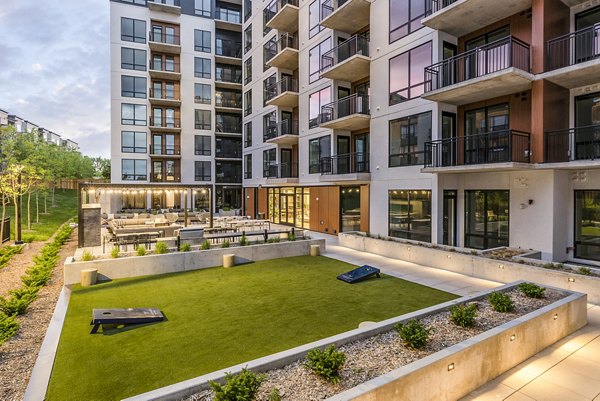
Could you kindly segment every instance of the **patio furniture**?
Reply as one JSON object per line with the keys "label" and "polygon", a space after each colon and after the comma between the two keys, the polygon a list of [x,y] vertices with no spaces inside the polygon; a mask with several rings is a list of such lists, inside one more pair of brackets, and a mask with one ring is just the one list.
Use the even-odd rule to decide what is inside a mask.
{"label": "patio furniture", "polygon": [[97,332],[101,325],[112,324],[122,325],[131,324],[139,324],[156,322],[164,320],[164,314],[157,308],[129,308],[125,309],[93,309],[92,318],[90,325],[94,326],[89,334],[94,334]]}

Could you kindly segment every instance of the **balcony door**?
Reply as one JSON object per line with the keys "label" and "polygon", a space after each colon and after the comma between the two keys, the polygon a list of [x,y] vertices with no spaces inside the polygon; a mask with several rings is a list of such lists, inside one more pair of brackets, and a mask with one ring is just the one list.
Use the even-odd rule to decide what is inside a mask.
{"label": "balcony door", "polygon": [[504,161],[510,160],[510,149],[509,136],[506,132],[509,128],[509,104],[507,103],[465,112],[465,164],[475,164]]}
{"label": "balcony door", "polygon": [[281,178],[291,178],[292,174],[292,149],[281,149],[280,158],[281,156],[280,163]]}
{"label": "balcony door", "polygon": [[337,136],[337,174],[347,174],[351,172],[350,165],[350,137],[346,136]]}
{"label": "balcony door", "polygon": [[573,156],[575,160],[590,159],[596,159],[600,157],[600,92],[582,96],[575,97],[575,133],[574,137],[575,147],[574,145],[575,153]]}
{"label": "balcony door", "polygon": [[355,164],[355,172],[369,172],[369,133],[365,133],[363,134],[359,134],[354,137]]}
{"label": "balcony door", "polygon": [[493,43],[510,36],[510,27],[506,26],[473,39],[465,43],[465,50],[469,53],[465,61],[465,68],[466,80],[485,75],[508,67],[508,63],[510,60],[510,44],[504,41],[499,42],[497,46],[493,46]]}
{"label": "balcony door", "polygon": [[578,33],[575,37],[575,53],[576,63],[588,61],[600,56],[600,7],[596,7],[581,13],[580,13],[575,16],[575,26]]}
{"label": "balcony door", "polygon": [[294,213],[295,207],[294,203],[295,199],[294,190],[293,188],[282,188],[280,193],[279,200],[280,224],[290,225],[294,225]]}
{"label": "balcony door", "polygon": [[291,112],[283,111],[281,113],[281,131],[280,135],[289,135],[293,134],[292,129],[293,125],[292,121],[293,115]]}
{"label": "balcony door", "polygon": [[465,245],[467,248],[486,249],[509,245],[509,190],[467,190],[465,193]]}
{"label": "balcony door", "polygon": [[337,116],[333,116],[332,118],[339,118],[347,116],[350,114],[350,103],[348,100],[344,101],[339,101],[341,99],[345,99],[349,97],[351,93],[350,88],[338,87],[337,99],[338,99],[338,111]]}

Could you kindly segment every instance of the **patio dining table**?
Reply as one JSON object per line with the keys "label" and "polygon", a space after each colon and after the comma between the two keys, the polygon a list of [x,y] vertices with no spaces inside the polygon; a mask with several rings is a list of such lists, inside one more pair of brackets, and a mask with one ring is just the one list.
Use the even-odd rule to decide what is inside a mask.
{"label": "patio dining table", "polygon": [[133,245],[136,247],[141,244],[145,245],[146,249],[150,249],[150,244],[156,241],[162,235],[162,231],[146,231],[148,232],[136,233],[128,233],[116,234],[116,244],[120,249],[123,245],[125,251],[127,251],[128,245]]}

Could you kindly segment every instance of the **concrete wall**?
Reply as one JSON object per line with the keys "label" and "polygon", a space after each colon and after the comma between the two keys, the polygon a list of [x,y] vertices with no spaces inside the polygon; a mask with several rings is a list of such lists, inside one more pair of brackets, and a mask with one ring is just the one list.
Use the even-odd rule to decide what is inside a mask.
{"label": "concrete wall", "polygon": [[171,273],[189,271],[218,266],[222,266],[222,259],[224,254],[236,254],[236,263],[273,259],[296,256],[309,255],[310,245],[320,245],[323,252],[325,248],[325,240],[303,240],[270,244],[266,244],[188,252],[176,252],[168,254],[110,259],[102,259],[85,262],[74,262],[71,258],[66,261],[64,267],[64,285],[71,285],[81,282],[81,269],[97,268],[99,274],[110,279],[114,279]]}

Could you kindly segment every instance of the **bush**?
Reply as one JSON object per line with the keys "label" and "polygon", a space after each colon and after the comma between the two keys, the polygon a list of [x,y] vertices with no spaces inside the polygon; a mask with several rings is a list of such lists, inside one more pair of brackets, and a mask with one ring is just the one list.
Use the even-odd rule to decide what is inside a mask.
{"label": "bush", "polygon": [[0,309],[5,315],[10,316],[20,315],[24,314],[28,306],[34,301],[37,296],[37,293],[32,293],[26,292],[18,297],[12,296],[7,299],[0,296]]}
{"label": "bush", "polygon": [[154,253],[157,254],[165,254],[169,252],[169,250],[167,244],[164,242],[160,241],[156,243]]}
{"label": "bush", "polygon": [[279,243],[280,241],[280,237],[272,237],[274,238],[269,238],[267,242],[268,243]]}
{"label": "bush", "polygon": [[584,275],[588,276],[592,275],[592,270],[589,268],[585,267],[581,267],[578,269],[578,273]]}
{"label": "bush", "polygon": [[201,245],[200,249],[205,250],[209,250],[211,248],[211,244],[210,243],[208,240],[205,240]]}
{"label": "bush", "polygon": [[525,295],[530,298],[543,298],[545,295],[545,288],[544,288],[532,283],[523,283],[519,284],[518,289]]}
{"label": "bush", "polygon": [[331,345],[323,351],[317,348],[308,352],[306,359],[305,366],[310,369],[313,373],[334,384],[339,383],[339,369],[344,365],[346,358],[345,353],[337,350],[334,345]]}
{"label": "bush", "polygon": [[431,331],[431,328],[426,328],[424,324],[420,321],[415,319],[412,319],[405,324],[399,323],[393,327],[398,333],[400,337],[403,341],[405,345],[413,349],[419,349],[425,347],[429,339],[429,335]]}
{"label": "bush", "polygon": [[144,246],[142,245],[138,245],[136,249],[136,255],[139,256],[145,256],[146,254],[146,250]]}
{"label": "bush", "polygon": [[296,241],[297,238],[295,233],[293,232],[289,232],[287,237],[288,241]]}
{"label": "bush", "polygon": [[181,245],[179,251],[182,252],[187,252],[191,251],[191,245],[189,243],[185,243]]}
{"label": "bush", "polygon": [[15,255],[22,252],[23,247],[21,246],[7,246],[9,247],[1,248],[0,251],[0,269],[4,267],[12,258]]}
{"label": "bush", "polygon": [[85,262],[90,261],[91,261],[95,258],[94,257],[92,253],[92,252],[86,250],[86,251],[83,252],[81,260]]}
{"label": "bush", "polygon": [[0,346],[17,332],[19,327],[19,324],[15,316],[8,316],[3,313],[0,313]]}
{"label": "bush", "polygon": [[461,327],[473,327],[477,313],[477,304],[472,304],[470,305],[456,305],[450,309],[450,320],[455,324]]}
{"label": "bush", "polygon": [[495,311],[503,313],[513,312],[514,308],[514,304],[510,296],[504,293],[493,292],[488,296],[488,301]]}
{"label": "bush", "polygon": [[273,389],[269,395],[268,401],[281,401],[281,396],[278,389],[277,388],[273,388]]}
{"label": "bush", "polygon": [[119,257],[119,252],[120,254],[119,248],[120,247],[116,246],[111,250],[111,257],[116,259],[117,258]]}
{"label": "bush", "polygon": [[251,243],[250,242],[246,236],[244,233],[240,239],[240,246],[247,246]]}
{"label": "bush", "polygon": [[224,240],[222,243],[222,248],[229,248],[230,246],[230,241],[228,240]]}
{"label": "bush", "polygon": [[249,401],[254,400],[256,394],[262,382],[266,379],[266,375],[258,375],[244,368],[239,374],[233,375],[229,373],[226,373],[225,384],[221,385],[213,381],[209,382],[210,387],[214,394],[214,401]]}

